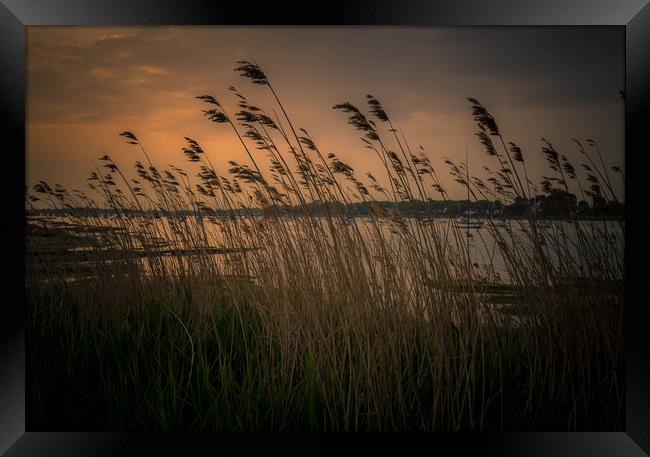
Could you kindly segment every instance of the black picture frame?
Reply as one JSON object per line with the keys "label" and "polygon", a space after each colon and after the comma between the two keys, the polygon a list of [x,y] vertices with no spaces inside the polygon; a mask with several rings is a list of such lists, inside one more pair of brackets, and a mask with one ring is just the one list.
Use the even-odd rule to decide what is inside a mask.
{"label": "black picture frame", "polygon": [[[626,285],[625,298],[626,412],[625,433],[505,433],[475,434],[470,441],[464,436],[409,439],[411,446],[424,444],[433,451],[438,440],[454,441],[456,446],[475,446],[491,455],[549,456],[643,456],[650,453],[650,341],[645,326],[648,322],[646,274],[650,248],[645,238],[650,231],[650,218],[645,213],[646,189],[642,175],[650,161],[650,9],[647,0],[585,0],[577,1],[493,0],[400,1],[376,0],[370,3],[359,0],[296,6],[266,2],[253,7],[249,2],[142,0],[0,0],[0,95],[2,102],[1,123],[4,127],[6,173],[4,191],[9,197],[5,199],[0,225],[5,248],[5,285],[17,293],[5,291],[0,319],[0,453],[7,456],[152,455],[177,451],[181,455],[190,455],[186,447],[204,444],[210,437],[155,436],[130,433],[38,433],[25,431],[25,369],[24,306],[24,271],[18,267],[24,260],[24,243],[25,111],[25,29],[32,25],[146,25],[235,24],[326,25],[516,26],[613,26],[625,28],[626,41],[626,134],[625,138],[626,190]],[[242,453],[257,440],[244,440]],[[373,440],[376,447],[383,447],[383,439]]]}

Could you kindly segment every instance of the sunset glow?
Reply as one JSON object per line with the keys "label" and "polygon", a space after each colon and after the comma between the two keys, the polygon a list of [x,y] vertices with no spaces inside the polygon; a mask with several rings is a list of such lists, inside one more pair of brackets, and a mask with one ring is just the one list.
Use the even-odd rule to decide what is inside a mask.
{"label": "sunset glow", "polygon": [[[540,139],[546,136],[560,152],[580,163],[579,151],[572,139],[594,139],[608,162],[623,167],[623,102],[618,92],[624,88],[623,33],[615,28],[567,28],[489,29],[420,28],[180,27],[28,27],[27,185],[40,180],[81,189],[97,157],[107,153],[125,170],[138,158],[117,134],[127,129],[136,133],[160,168],[170,164],[190,168],[181,152],[186,136],[196,139],[209,154],[218,172],[227,175],[228,161],[250,162],[232,130],[208,122],[200,111],[205,108],[195,96],[213,93],[231,113],[236,111],[236,98],[226,89],[233,83],[253,104],[278,110],[266,89],[241,80],[232,70],[237,59],[255,60],[269,77],[296,125],[307,129],[323,153],[333,152],[356,170],[361,179],[368,170],[380,179],[386,177],[376,156],[365,150],[357,134],[341,113],[331,109],[334,104],[348,101],[364,109],[366,93],[377,97],[414,148],[421,145],[447,185],[451,198],[463,198],[464,188],[451,181],[443,159],[463,161],[468,150],[471,169],[479,176],[487,158],[477,137],[467,97],[477,98],[496,117],[507,141],[517,142],[527,158],[531,181],[539,183],[545,168]],[[618,180],[613,184],[622,196],[622,183]],[[261,165],[267,163],[264,154],[259,153]]]}

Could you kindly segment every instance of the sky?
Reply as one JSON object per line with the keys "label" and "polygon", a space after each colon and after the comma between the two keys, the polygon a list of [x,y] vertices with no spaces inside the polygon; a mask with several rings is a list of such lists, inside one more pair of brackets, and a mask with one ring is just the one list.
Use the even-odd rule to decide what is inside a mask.
{"label": "sky", "polygon": [[[28,26],[27,31],[27,118],[26,185],[32,185],[39,180],[82,190],[97,158],[107,154],[134,178],[133,162],[144,159],[136,148],[117,135],[126,129],[135,133],[159,168],[172,164],[196,173],[196,164],[188,163],[182,152],[187,136],[199,141],[219,173],[227,175],[228,161],[250,162],[240,144],[227,125],[210,123],[200,111],[209,107],[194,97],[212,93],[233,114],[238,100],[227,88],[233,84],[253,103],[270,113],[277,109],[266,87],[254,85],[233,71],[236,60],[254,60],[267,75],[296,127],[306,128],[321,151],[335,154],[362,178],[368,170],[381,180],[385,174],[376,155],[364,147],[359,134],[333,106],[346,101],[365,109],[366,93],[378,98],[395,124],[402,130],[413,149],[421,144],[444,182],[451,198],[465,198],[466,189],[453,181],[444,162],[447,157],[459,163],[468,154],[471,173],[482,177],[482,166],[497,167],[493,157],[487,157],[477,136],[468,97],[477,98],[496,119],[505,139],[520,145],[527,163],[529,178],[537,183],[550,174],[541,151],[541,137],[548,138],[558,151],[580,165],[584,160],[572,139],[594,139],[608,165],[624,166],[624,103],[619,92],[624,89],[624,31],[617,27],[502,27],[498,28],[358,27],[58,27]],[[617,175],[613,181],[620,200],[623,196],[623,185]],[[258,151],[260,164],[266,163],[262,151]]]}

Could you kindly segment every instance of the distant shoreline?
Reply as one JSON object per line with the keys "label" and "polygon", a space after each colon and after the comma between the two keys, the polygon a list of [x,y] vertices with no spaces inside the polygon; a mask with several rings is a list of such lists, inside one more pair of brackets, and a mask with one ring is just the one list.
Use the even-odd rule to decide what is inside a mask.
{"label": "distant shoreline", "polygon": [[[196,217],[226,219],[230,216],[261,217],[266,214],[256,208],[242,209],[239,214],[235,211],[228,213],[207,214],[199,211],[180,211],[172,214],[153,211],[126,210],[122,213],[111,210],[96,208],[86,210],[81,212],[76,210],[54,210],[50,209],[26,210],[25,214],[26,218],[30,218],[42,216],[51,217],[64,217],[68,216],[81,217],[102,217],[122,215],[130,216],[165,217]],[[625,216],[607,215],[567,215],[563,216],[551,215],[539,215],[536,219],[552,221],[572,220],[619,221],[625,221]],[[462,213],[458,214],[425,214],[407,213],[400,211],[400,216],[411,219],[453,219],[465,217]],[[515,215],[499,215],[475,214],[470,217],[481,219],[506,220],[528,220],[529,216]],[[360,218],[369,218],[372,214],[358,214],[336,212],[331,217]],[[303,217],[303,213],[293,214],[286,212],[279,212],[276,217],[292,218]],[[321,217],[328,217],[326,212],[318,212],[311,215]]]}

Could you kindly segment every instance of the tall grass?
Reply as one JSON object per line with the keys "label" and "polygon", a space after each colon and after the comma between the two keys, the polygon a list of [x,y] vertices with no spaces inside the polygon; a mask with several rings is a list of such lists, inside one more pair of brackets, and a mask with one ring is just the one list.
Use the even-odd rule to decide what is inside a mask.
{"label": "tall grass", "polygon": [[[541,230],[534,212],[502,229],[488,215],[486,231],[470,231],[432,214],[411,218],[376,203],[380,200],[398,201],[448,199],[443,180],[422,147],[413,149],[376,97],[367,96],[368,114],[347,101],[334,106],[360,134],[365,149],[381,163],[386,176],[359,176],[342,158],[321,151],[308,132],[294,123],[267,76],[255,63],[237,62],[240,76],[268,89],[275,105],[264,111],[231,86],[240,111],[231,114],[213,95],[199,96],[207,119],[236,136],[251,162],[230,164],[229,177],[219,173],[198,141],[188,138],[183,153],[196,169],[162,168],[132,131],[120,134],[141,154],[132,179],[107,155],[91,174],[87,193],[39,182],[29,200],[68,210],[66,223],[75,228],[72,242],[85,247],[77,252],[34,236],[27,266],[29,429],[267,430],[621,430],[623,422],[622,336],[623,254],[611,224],[571,216],[550,230]],[[479,138],[495,168],[486,168],[486,180],[471,175],[466,163],[446,162],[454,179],[468,188],[472,199],[498,200],[506,204],[533,197],[538,191],[520,147],[505,140],[494,118],[476,99],[469,99]],[[578,144],[588,175],[584,183],[570,161],[545,140],[542,150],[552,175],[543,179],[542,190],[577,188],[590,198],[618,201],[612,182],[616,169],[607,169],[594,143]],[[490,257],[478,258],[476,245],[496,250],[506,266],[507,281],[500,281]],[[367,201],[373,212],[362,222],[351,222],[345,202]],[[268,156],[269,170],[260,168],[262,154]],[[95,210],[110,207],[110,217]]]}

